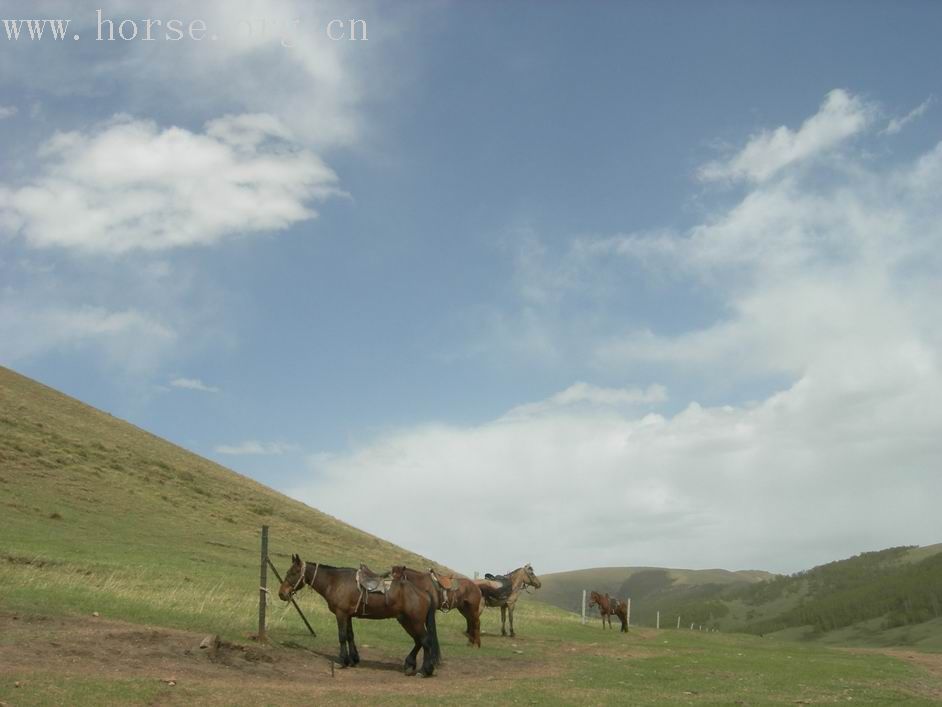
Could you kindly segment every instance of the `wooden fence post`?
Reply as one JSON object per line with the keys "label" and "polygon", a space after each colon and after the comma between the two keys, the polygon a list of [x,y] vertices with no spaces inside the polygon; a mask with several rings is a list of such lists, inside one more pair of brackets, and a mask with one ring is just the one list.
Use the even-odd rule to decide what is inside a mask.
{"label": "wooden fence post", "polygon": [[682,617],[678,616],[677,621],[677,629],[680,629],[681,618]]}
{"label": "wooden fence post", "polygon": [[267,590],[268,548],[268,536],[269,526],[263,524],[261,532],[261,556],[260,569],[259,602],[258,629],[257,638],[259,643],[267,641],[266,630],[266,608],[268,591]]}
{"label": "wooden fence post", "polygon": [[582,592],[581,615],[581,621],[582,625],[586,625],[586,591],[585,588]]}
{"label": "wooden fence post", "polygon": [[627,608],[626,613],[627,611],[626,619],[626,623],[630,628],[631,606],[631,597],[627,598]]}
{"label": "wooden fence post", "polygon": [[660,630],[659,629],[660,627],[660,614],[659,609],[656,613],[656,629]]}

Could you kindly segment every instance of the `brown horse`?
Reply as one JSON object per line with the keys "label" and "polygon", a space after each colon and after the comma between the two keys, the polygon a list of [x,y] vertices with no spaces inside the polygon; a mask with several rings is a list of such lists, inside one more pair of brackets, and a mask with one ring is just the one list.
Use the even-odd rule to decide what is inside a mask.
{"label": "brown horse", "polygon": [[454,608],[458,610],[466,620],[466,629],[465,634],[469,640],[469,645],[480,647],[480,616],[484,606],[481,590],[471,579],[439,574],[431,570],[424,572],[401,566],[393,566],[391,576],[395,579],[405,578],[420,588],[434,593],[438,598],[438,609],[444,612]]}
{"label": "brown horse", "polygon": [[610,597],[607,593],[603,595],[596,591],[591,591],[590,598],[589,607],[598,606],[604,629],[606,626],[606,619],[608,624],[608,628],[611,628],[611,616],[616,615],[620,619],[622,627],[621,632],[627,632],[627,607],[626,603]]}
{"label": "brown horse", "polygon": [[354,617],[372,619],[396,618],[414,641],[414,647],[405,659],[404,666],[407,675],[415,674],[418,650],[423,649],[423,663],[418,675],[425,677],[433,674],[439,650],[435,626],[436,604],[430,595],[406,580],[389,580],[383,592],[366,591],[360,583],[361,571],[351,568],[339,568],[319,563],[307,563],[297,555],[292,555],[292,564],[285,576],[278,593],[280,599],[287,601],[300,588],[306,584],[323,597],[337,621],[340,650],[340,663],[345,667],[359,664],[359,654],[355,645],[352,621]]}
{"label": "brown horse", "polygon": [[513,622],[513,616],[514,608],[520,592],[528,586],[540,589],[541,583],[534,572],[532,567],[529,563],[503,576],[485,575],[485,580],[474,580],[475,584],[479,587],[487,607],[500,607],[502,624],[501,635],[506,636],[506,622],[508,611],[510,620],[510,637],[515,637]]}

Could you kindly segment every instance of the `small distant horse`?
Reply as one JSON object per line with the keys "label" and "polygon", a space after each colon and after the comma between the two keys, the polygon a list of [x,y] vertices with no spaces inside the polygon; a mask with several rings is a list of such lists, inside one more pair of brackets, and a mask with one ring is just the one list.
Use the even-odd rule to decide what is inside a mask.
{"label": "small distant horse", "polygon": [[423,663],[418,675],[422,677],[432,677],[439,650],[435,626],[436,604],[430,595],[406,580],[384,580],[369,573],[371,582],[367,583],[362,576],[363,570],[335,567],[319,563],[307,563],[297,555],[292,555],[292,564],[285,576],[278,593],[279,599],[286,601],[305,584],[322,596],[337,620],[340,650],[340,661],[344,667],[355,666],[360,660],[355,644],[352,621],[354,617],[370,619],[397,619],[414,641],[414,647],[405,659],[404,668],[407,675],[415,674],[418,650],[423,649]]}
{"label": "small distant horse", "polygon": [[394,566],[391,571],[391,576],[395,579],[405,578],[421,589],[433,592],[438,598],[438,609],[444,612],[454,608],[458,610],[466,620],[466,634],[470,645],[480,647],[480,618],[484,605],[481,589],[471,580],[466,578],[438,574],[432,570],[425,572],[401,566]]}
{"label": "small distant horse", "polygon": [[532,566],[528,563],[522,567],[514,570],[506,575],[497,576],[486,574],[484,580],[475,580],[475,584],[479,587],[487,607],[500,607],[502,624],[501,635],[506,637],[507,633],[505,627],[508,611],[510,620],[510,637],[515,637],[513,622],[513,616],[514,608],[520,592],[528,586],[540,589],[541,583],[534,573]]}
{"label": "small distant horse", "polygon": [[611,616],[616,615],[621,620],[621,632],[627,632],[627,603],[611,598],[606,592],[604,595],[596,591],[591,591],[590,598],[589,607],[598,606],[602,621],[603,628],[606,628],[606,620],[608,625],[607,627],[611,629]]}

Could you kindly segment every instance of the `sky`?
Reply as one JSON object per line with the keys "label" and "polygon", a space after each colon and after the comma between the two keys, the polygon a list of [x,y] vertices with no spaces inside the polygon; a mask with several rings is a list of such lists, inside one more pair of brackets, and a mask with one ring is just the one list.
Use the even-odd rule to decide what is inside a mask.
{"label": "sky", "polygon": [[[623,2],[110,2],[97,11],[79,2],[0,3],[0,362],[333,515],[463,572],[506,571],[530,561],[538,573],[596,566],[642,565],[792,572],[868,550],[942,541],[938,509],[942,452],[942,204],[941,5],[928,2]],[[10,39],[10,21],[69,18],[63,39]]]}

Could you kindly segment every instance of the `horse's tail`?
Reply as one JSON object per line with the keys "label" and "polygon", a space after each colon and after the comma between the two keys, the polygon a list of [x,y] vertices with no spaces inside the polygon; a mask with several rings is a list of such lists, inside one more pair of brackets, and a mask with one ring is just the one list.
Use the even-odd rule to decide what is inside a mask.
{"label": "horse's tail", "polygon": [[439,665],[441,662],[441,653],[437,633],[436,619],[437,607],[437,602],[430,593],[429,597],[430,601],[426,619],[426,629],[430,647],[432,652],[432,665]]}

